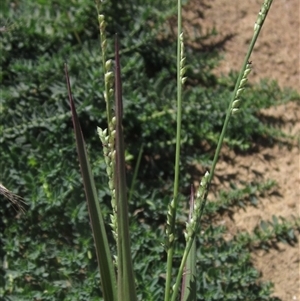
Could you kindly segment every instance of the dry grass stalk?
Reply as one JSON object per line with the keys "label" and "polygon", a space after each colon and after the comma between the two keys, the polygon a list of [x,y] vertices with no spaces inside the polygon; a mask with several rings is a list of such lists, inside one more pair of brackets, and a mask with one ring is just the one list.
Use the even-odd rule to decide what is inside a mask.
{"label": "dry grass stalk", "polygon": [[16,208],[23,213],[25,212],[25,210],[23,206],[23,204],[26,204],[23,199],[19,196],[15,194],[9,190],[4,186],[0,183],[0,195],[2,195],[7,199],[13,204],[14,208]]}

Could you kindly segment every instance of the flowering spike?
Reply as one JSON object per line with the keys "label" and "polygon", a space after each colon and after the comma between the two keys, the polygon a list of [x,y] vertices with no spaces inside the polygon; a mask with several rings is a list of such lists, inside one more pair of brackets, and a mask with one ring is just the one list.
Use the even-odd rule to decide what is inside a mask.
{"label": "flowering spike", "polygon": [[265,0],[258,15],[257,19],[254,26],[254,31],[259,31],[263,24],[269,10],[271,5],[272,1],[268,0]]}

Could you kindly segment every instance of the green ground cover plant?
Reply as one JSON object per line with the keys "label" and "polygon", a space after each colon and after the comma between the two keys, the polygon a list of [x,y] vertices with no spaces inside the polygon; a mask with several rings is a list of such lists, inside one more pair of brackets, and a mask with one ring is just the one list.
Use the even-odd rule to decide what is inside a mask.
{"label": "green ground cover plant", "polygon": [[[81,183],[63,72],[64,62],[68,65],[71,85],[96,184],[96,188],[112,254],[117,254],[113,235],[110,231],[110,190],[107,184],[105,157],[96,131],[97,127],[106,128],[106,109],[103,94],[105,68],[99,49],[99,35],[94,2],[80,0],[70,5],[69,1],[37,1],[33,4],[6,1],[0,17],[10,30],[1,33],[1,181],[17,194],[23,196],[28,205],[25,214],[17,213],[6,199],[1,198],[1,246],[0,253],[3,268],[0,273],[0,296],[5,300],[98,300],[103,297],[95,252],[88,219],[88,212]],[[123,87],[123,124],[126,149],[127,185],[131,186],[138,155],[142,155],[129,206],[129,225],[131,236],[131,253],[135,275],[138,300],[162,300],[165,293],[166,272],[165,231],[164,227],[173,190],[176,131],[176,52],[176,40],[166,28],[166,20],[175,13],[170,1],[134,1],[129,4],[122,1],[109,1],[103,7],[103,14],[107,21],[106,33],[108,41],[113,41],[114,32],[119,32]],[[199,247],[195,254],[197,261],[197,300],[270,300],[271,284],[259,283],[259,274],[251,265],[249,252],[245,252],[245,246],[262,242],[267,246],[268,240],[285,239],[293,243],[295,224],[287,221],[268,223],[251,236],[240,236],[228,242],[222,238],[226,228],[210,225],[208,217],[222,210],[229,210],[248,195],[253,196],[256,192],[246,185],[240,196],[236,188],[214,208],[208,201],[203,218],[202,235],[196,238]],[[182,98],[189,101],[182,107],[181,164],[177,172],[181,177],[178,192],[178,210],[174,235],[177,239],[174,252],[172,274],[179,265],[185,243],[182,231],[185,227],[191,175],[186,172],[196,161],[211,167],[213,153],[224,121],[234,77],[219,80],[211,74],[212,67],[217,64],[217,53],[195,52],[192,47],[185,45],[185,55],[188,59],[186,72],[188,89],[182,91]],[[242,96],[243,108],[230,124],[224,143],[231,147],[245,152],[258,137],[275,141],[281,136],[270,126],[261,122],[258,117],[259,110],[283,100],[290,101],[295,95],[289,91],[281,91],[275,84],[248,88]],[[107,59],[114,57],[113,43],[107,42]],[[203,155],[203,141],[210,149]],[[266,188],[255,184],[259,194]]]}

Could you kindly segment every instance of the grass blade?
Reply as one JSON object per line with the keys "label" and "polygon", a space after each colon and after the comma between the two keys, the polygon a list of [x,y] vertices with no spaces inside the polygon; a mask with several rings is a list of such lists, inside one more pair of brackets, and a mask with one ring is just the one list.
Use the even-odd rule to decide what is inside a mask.
{"label": "grass blade", "polygon": [[143,150],[144,145],[142,144],[140,148],[136,164],[134,171],[131,185],[129,193],[128,202],[129,203],[131,202],[132,196],[134,192],[134,188],[136,181],[138,173],[140,166]]}
{"label": "grass blade", "polygon": [[85,144],[76,110],[71,91],[67,66],[65,63],[65,72],[72,117],[76,140],[76,144],[80,165],[85,191],[86,198],[88,205],[90,219],[93,233],[101,279],[103,296],[105,301],[117,301],[116,286],[116,279],[108,243],[106,231],[97,196],[94,180],[89,162]]}
{"label": "grass blade", "polygon": [[122,127],[122,117],[123,113],[122,96],[122,91],[120,67],[119,46],[118,38],[116,35],[115,44],[115,62],[116,66],[115,71],[115,101],[116,123],[116,140],[115,144],[116,148],[116,163],[115,180],[116,196],[117,208],[118,230],[118,300],[129,301],[133,301],[137,300],[135,288],[135,282],[132,263],[129,230],[128,210],[127,193],[125,170],[125,156],[124,141]]}

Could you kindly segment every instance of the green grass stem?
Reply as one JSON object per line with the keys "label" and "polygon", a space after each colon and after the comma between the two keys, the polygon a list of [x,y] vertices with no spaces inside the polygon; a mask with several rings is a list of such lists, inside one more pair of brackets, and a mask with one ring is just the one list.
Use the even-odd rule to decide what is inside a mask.
{"label": "green grass stem", "polygon": [[[219,156],[225,135],[226,131],[228,127],[229,121],[232,114],[232,110],[234,101],[239,97],[239,90],[241,86],[245,85],[241,82],[244,76],[246,69],[250,67],[251,63],[249,59],[253,50],[261,29],[264,22],[273,0],[265,0],[258,15],[254,28],[253,36],[246,55],[233,92],[226,115],[222,130],[219,138],[210,173],[208,180],[208,187],[207,192],[204,198],[203,205],[203,209],[204,209],[206,202],[210,184],[214,175],[215,169]],[[202,210],[200,219],[204,211]]]}
{"label": "green grass stem", "polygon": [[182,1],[178,0],[177,4],[178,16],[178,22],[177,45],[177,122],[176,137],[175,166],[174,183],[173,200],[170,207],[170,214],[168,214],[168,218],[169,230],[167,234],[168,245],[167,258],[166,284],[165,291],[165,301],[169,301],[170,299],[171,288],[172,272],[173,261],[174,245],[174,238],[173,240],[175,229],[176,212],[178,205],[179,177],[180,169],[180,159],[181,137],[181,131],[182,109],[182,78],[181,74],[182,40],[181,36],[182,30]]}
{"label": "green grass stem", "polygon": [[[172,264],[174,248],[174,233],[176,214],[176,209],[178,205],[179,170],[179,166],[181,127],[181,110],[182,102],[181,98],[182,94],[182,66],[179,60],[183,60],[181,38],[182,23],[181,16],[181,1],[178,0],[178,37],[177,60],[177,125],[176,148],[175,168],[174,189],[173,200],[170,207],[168,215],[169,231],[168,235],[173,239],[169,239],[167,266],[167,273],[165,297],[165,301],[168,301],[170,297],[171,287],[171,280]],[[238,111],[238,105],[240,101],[239,97],[242,92],[247,81],[247,77],[251,69],[249,59],[254,48],[257,39],[272,2],[272,0],[265,0],[258,15],[254,28],[254,33],[246,55],[230,101],[226,116],[217,146],[210,172],[207,179],[207,186],[202,197],[201,204],[199,207],[200,212],[196,214],[199,224],[203,214],[209,189],[214,173],[231,115]],[[176,300],[179,288],[179,286],[186,262],[195,237],[195,233],[193,233],[190,240],[188,241],[181,263],[174,287],[173,288],[172,301]]]}

